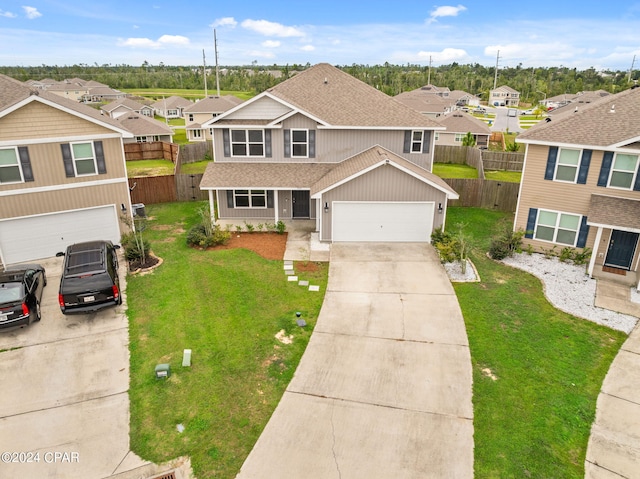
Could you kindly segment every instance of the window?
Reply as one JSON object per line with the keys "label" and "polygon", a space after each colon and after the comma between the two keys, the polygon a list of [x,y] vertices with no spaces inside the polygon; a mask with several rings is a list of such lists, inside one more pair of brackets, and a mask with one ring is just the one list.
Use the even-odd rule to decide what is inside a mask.
{"label": "window", "polygon": [[295,130],[291,129],[291,157],[301,157],[305,158],[308,157],[308,130]]}
{"label": "window", "polygon": [[189,122],[193,122],[194,120],[194,115],[192,114],[188,114],[188,120]]}
{"label": "window", "polygon": [[176,117],[178,116],[178,110],[176,109],[171,109],[167,110],[167,116],[171,116]]}
{"label": "window", "polygon": [[620,154],[616,154],[611,170],[609,182],[609,186],[617,188],[630,189],[632,188],[638,164],[638,155]]}
{"label": "window", "polygon": [[421,153],[423,148],[423,141],[424,131],[411,131],[411,153]]}
{"label": "window", "polygon": [[581,220],[581,216],[572,214],[543,210],[539,210],[535,230],[534,239],[575,246],[580,228]]}
{"label": "window", "polygon": [[459,133],[457,133],[456,132],[454,141],[457,143],[461,143],[463,140],[465,136],[466,135]]}
{"label": "window", "polygon": [[231,148],[232,156],[253,156],[264,157],[264,134],[263,130],[231,130]]}
{"label": "window", "polygon": [[234,206],[240,208],[244,207],[249,208],[267,208],[267,197],[266,190],[234,190]]}
{"label": "window", "polygon": [[71,149],[74,167],[75,168],[76,176],[91,175],[96,174],[97,170],[93,145],[90,141],[86,143],[75,143],[71,144]]}
{"label": "window", "polygon": [[0,183],[16,183],[23,182],[22,172],[20,166],[17,150],[16,148],[10,148],[8,149],[0,149]]}
{"label": "window", "polygon": [[147,142],[147,137],[145,136],[136,136],[136,142],[140,143],[144,143]]}
{"label": "window", "polygon": [[439,141],[439,134],[440,134],[437,130],[434,134],[434,139],[435,141]]}
{"label": "window", "polygon": [[192,130],[192,137],[197,139],[202,138],[202,130],[198,129],[194,130]]}
{"label": "window", "polygon": [[555,180],[560,181],[575,182],[580,162],[580,150],[560,149],[557,162],[555,176]]}

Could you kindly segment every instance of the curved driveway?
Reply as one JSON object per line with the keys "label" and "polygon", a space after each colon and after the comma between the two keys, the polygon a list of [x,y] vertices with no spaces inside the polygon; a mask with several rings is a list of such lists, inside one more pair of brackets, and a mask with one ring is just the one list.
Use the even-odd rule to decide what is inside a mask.
{"label": "curved driveway", "polygon": [[427,244],[389,243],[339,243],[332,245],[328,287],[316,327],[296,372],[273,415],[237,477],[241,479],[326,478],[373,479],[429,477],[436,478],[473,478],[473,429],[471,360],[463,318],[454,291],[433,248]]}

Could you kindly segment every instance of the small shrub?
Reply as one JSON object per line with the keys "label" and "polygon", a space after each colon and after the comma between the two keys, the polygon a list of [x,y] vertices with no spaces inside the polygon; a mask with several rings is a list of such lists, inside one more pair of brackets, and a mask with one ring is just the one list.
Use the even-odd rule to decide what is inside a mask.
{"label": "small shrub", "polygon": [[587,263],[590,259],[592,253],[591,249],[587,248],[583,248],[583,250],[581,251],[575,251],[572,259],[575,265],[582,265]]}
{"label": "small shrub", "polygon": [[245,227],[248,233],[249,232],[253,232],[255,228],[253,224],[245,222]]}
{"label": "small shrub", "polygon": [[514,253],[522,251],[522,239],[525,233],[523,230],[514,231],[508,226],[506,226],[502,234],[492,239],[489,250],[490,257],[496,260],[501,260],[507,257],[511,257]]}
{"label": "small shrub", "polygon": [[460,259],[457,241],[455,237],[450,233],[445,231],[440,227],[433,232],[431,237],[433,246],[437,250],[442,263],[449,263]]}
{"label": "small shrub", "polygon": [[275,228],[278,234],[284,234],[284,233],[286,229],[286,225],[282,221],[278,221],[276,224],[276,228]]}
{"label": "small shrub", "polygon": [[276,231],[276,224],[274,223],[267,223],[266,226],[267,232],[272,233]]}
{"label": "small shrub", "polygon": [[574,251],[573,248],[567,247],[563,247],[558,256],[559,261],[565,263],[573,260],[574,255]]}
{"label": "small shrub", "polygon": [[259,223],[256,227],[259,232],[262,232],[264,230],[265,226],[263,223]]}
{"label": "small shrub", "polygon": [[549,259],[553,257],[557,256],[557,254],[556,250],[557,246],[555,244],[553,247],[546,249],[547,248],[542,248],[542,254],[544,255],[545,259]]}
{"label": "small shrub", "polygon": [[135,236],[135,233],[131,232],[122,236],[121,241],[121,245],[124,250],[124,256],[127,261],[131,262],[140,261],[144,261],[150,249],[150,245],[149,241]]}
{"label": "small shrub", "polygon": [[525,251],[528,255],[532,255],[534,253],[534,249],[532,244],[528,244],[526,247]]}
{"label": "small shrub", "polygon": [[213,227],[211,234],[207,234],[205,226],[201,224],[196,224],[187,232],[187,243],[190,245],[205,248],[216,245],[225,244],[229,241],[231,234],[228,230],[224,230],[217,226]]}
{"label": "small shrub", "polygon": [[236,232],[239,233],[242,231],[242,225],[235,225]]}

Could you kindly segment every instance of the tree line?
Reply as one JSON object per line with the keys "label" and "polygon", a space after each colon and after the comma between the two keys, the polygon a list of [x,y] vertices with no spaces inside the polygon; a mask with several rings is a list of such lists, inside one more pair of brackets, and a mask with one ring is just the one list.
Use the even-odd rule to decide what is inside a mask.
{"label": "tree line", "polygon": [[[67,66],[0,67],[1,73],[22,81],[50,78],[58,81],[77,77],[86,80],[94,80],[120,90],[144,88],[167,89],[204,89],[204,70],[202,66],[182,66],[152,65],[145,61],[141,66],[82,64]],[[489,67],[478,64],[461,64],[455,63],[433,67],[418,65],[394,65],[387,63],[381,65],[335,65],[344,71],[391,96],[419,88],[430,83],[439,87],[447,87],[452,90],[463,90],[486,100],[496,80],[495,67]],[[640,75],[636,72],[612,71],[598,71],[593,68],[582,70],[565,67],[548,67],[526,68],[519,66],[498,68],[497,86],[507,85],[520,92],[522,102],[534,104],[546,97],[583,91],[603,90],[614,93],[627,89],[635,83]],[[292,72],[301,71],[312,65],[307,65],[236,66],[220,68],[219,82],[221,90],[260,93],[289,77]],[[207,80],[210,91],[215,83],[215,68],[207,68]]]}

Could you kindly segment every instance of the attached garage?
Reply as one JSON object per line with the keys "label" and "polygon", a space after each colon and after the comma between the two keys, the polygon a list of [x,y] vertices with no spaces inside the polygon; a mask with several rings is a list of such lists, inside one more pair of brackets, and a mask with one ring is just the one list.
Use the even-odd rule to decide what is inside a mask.
{"label": "attached garage", "polygon": [[333,241],[338,242],[430,242],[433,224],[435,206],[434,202],[360,202],[350,201],[344,202],[334,201],[332,220]]}
{"label": "attached garage", "polygon": [[51,257],[71,244],[90,240],[103,239],[119,243],[120,239],[119,221],[115,205],[107,205],[98,207],[2,220],[0,220],[0,258],[5,265]]}

